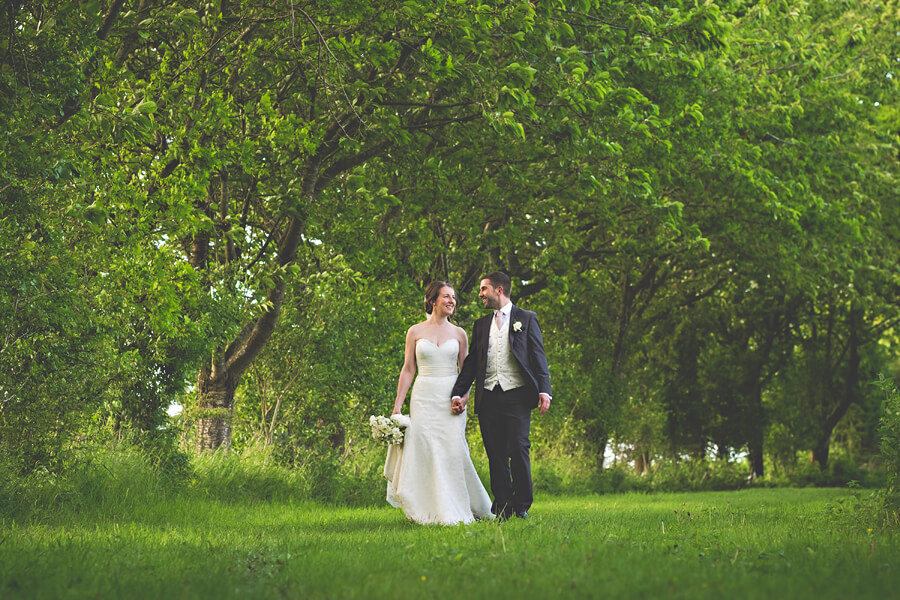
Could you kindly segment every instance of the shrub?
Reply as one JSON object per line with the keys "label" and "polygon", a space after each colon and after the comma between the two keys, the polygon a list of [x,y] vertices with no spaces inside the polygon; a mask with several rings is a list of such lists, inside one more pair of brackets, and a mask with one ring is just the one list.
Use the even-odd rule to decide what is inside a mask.
{"label": "shrub", "polygon": [[76,508],[82,510],[102,510],[107,513],[126,512],[152,498],[165,498],[172,489],[171,481],[138,449],[128,446],[121,446],[113,449],[94,449],[87,459],[79,460],[71,470],[62,477],[71,493],[67,500]]}
{"label": "shrub", "polygon": [[224,502],[256,500],[261,501],[278,501],[307,497],[310,484],[304,471],[278,465],[271,459],[270,452],[261,445],[245,447],[241,452],[233,451],[219,451],[214,453],[195,456],[192,461],[193,468],[190,487],[195,492]]}
{"label": "shrub", "polygon": [[880,447],[885,463],[887,481],[884,490],[884,506],[888,514],[888,520],[895,526],[900,524],[900,393],[894,382],[883,376],[879,376],[878,384],[884,392],[884,402],[879,427]]}
{"label": "shrub", "polygon": [[20,514],[26,513],[35,506],[52,506],[61,497],[69,495],[65,482],[51,472],[43,468],[24,474],[18,469],[18,464],[0,455],[0,517],[14,517]]}
{"label": "shrub", "polygon": [[595,472],[590,479],[590,487],[593,492],[603,494],[633,492],[650,492],[650,481],[648,478],[639,476],[633,473],[631,469],[624,465],[620,464]]}
{"label": "shrub", "polygon": [[739,463],[722,460],[700,460],[679,461],[669,460],[658,463],[649,476],[651,490],[656,491],[674,492],[693,491],[728,490],[739,489],[746,486],[748,474],[747,468]]}
{"label": "shrub", "polygon": [[829,507],[831,517],[838,523],[870,532],[877,527],[893,529],[900,526],[900,393],[894,382],[880,375],[877,384],[885,394],[879,424],[880,449],[885,467],[883,487],[877,491],[864,496],[859,493],[857,482],[849,483],[852,498]]}
{"label": "shrub", "polygon": [[42,468],[26,474],[16,473],[9,464],[0,464],[0,514],[11,516],[51,515],[54,509],[74,510],[79,512],[98,511],[106,514],[128,512],[149,498],[165,498],[172,489],[171,480],[163,475],[143,454],[131,447],[121,447],[116,449],[93,448],[90,454],[74,461],[65,471],[53,472]]}
{"label": "shrub", "polygon": [[376,505],[385,499],[386,482],[383,477],[384,451],[373,442],[362,444],[358,450],[311,449],[291,466],[282,465],[273,457],[271,448],[265,448],[259,443],[246,446],[240,451],[221,452],[194,457],[192,467],[191,489],[198,493],[224,501],[287,501],[300,499],[348,505]]}

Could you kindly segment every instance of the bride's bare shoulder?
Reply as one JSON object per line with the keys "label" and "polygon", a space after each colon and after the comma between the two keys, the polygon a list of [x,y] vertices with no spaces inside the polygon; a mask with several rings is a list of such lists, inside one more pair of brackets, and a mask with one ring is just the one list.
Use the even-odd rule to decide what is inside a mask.
{"label": "bride's bare shoulder", "polygon": [[407,337],[411,337],[414,339],[418,339],[419,337],[423,337],[426,324],[427,323],[423,321],[410,326],[407,332]]}

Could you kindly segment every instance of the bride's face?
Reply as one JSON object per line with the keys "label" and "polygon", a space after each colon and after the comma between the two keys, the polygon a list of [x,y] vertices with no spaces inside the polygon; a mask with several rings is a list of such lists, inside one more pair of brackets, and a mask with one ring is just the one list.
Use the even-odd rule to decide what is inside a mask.
{"label": "bride's face", "polygon": [[435,312],[439,315],[448,316],[453,314],[456,304],[456,298],[454,289],[448,286],[444,286],[440,291],[434,305]]}

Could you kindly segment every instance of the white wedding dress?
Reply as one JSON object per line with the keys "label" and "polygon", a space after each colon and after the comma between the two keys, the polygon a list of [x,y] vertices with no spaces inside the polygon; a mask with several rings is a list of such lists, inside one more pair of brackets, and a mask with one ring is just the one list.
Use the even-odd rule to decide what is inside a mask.
{"label": "white wedding dress", "polygon": [[410,425],[406,431],[403,445],[390,446],[383,474],[388,479],[387,499],[390,504],[403,509],[408,519],[418,523],[453,525],[491,517],[491,501],[472,463],[465,435],[466,413],[457,416],[451,412],[451,391],[457,376],[458,340],[451,339],[438,346],[425,339],[419,339],[416,344],[416,358],[418,374],[413,384],[410,403]]}

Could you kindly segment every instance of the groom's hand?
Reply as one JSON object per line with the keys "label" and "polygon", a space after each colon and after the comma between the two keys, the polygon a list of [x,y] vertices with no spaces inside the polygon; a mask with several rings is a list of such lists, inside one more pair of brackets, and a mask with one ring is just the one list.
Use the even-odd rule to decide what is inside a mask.
{"label": "groom's hand", "polygon": [[549,409],[550,405],[551,399],[549,395],[542,392],[539,396],[539,404],[540,414],[543,415]]}

